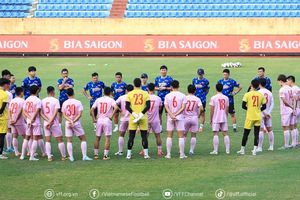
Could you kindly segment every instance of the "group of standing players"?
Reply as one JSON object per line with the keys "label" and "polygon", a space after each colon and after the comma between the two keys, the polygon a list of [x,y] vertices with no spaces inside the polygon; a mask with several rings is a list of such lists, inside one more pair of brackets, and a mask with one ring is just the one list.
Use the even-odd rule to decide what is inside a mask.
{"label": "group of standing players", "polygon": [[[187,158],[184,152],[187,134],[191,133],[190,147],[189,154],[193,156],[196,143],[196,134],[204,130],[207,95],[210,89],[209,81],[204,77],[205,71],[201,68],[197,70],[197,75],[187,87],[188,96],[179,91],[180,82],[167,75],[168,69],[164,64],[160,69],[160,76],[156,77],[154,83],[148,83],[148,75],[144,72],[140,78],[134,78],[133,85],[122,82],[122,73],[118,71],[115,75],[116,80],[109,88],[99,79],[97,73],[92,73],[92,79],[83,89],[83,93],[90,102],[90,114],[94,124],[96,135],[94,146],[94,159],[99,159],[99,144],[102,136],[106,137],[103,156],[103,160],[109,159],[110,139],[113,132],[119,132],[117,157],[123,155],[125,132],[129,131],[127,146],[127,159],[131,159],[135,135],[138,130],[142,138],[143,150],[139,153],[149,160],[148,143],[149,133],[154,133],[156,140],[158,156],[164,156],[160,134],[162,130],[162,116],[164,109],[167,115],[166,129],[167,133],[166,148],[167,152],[165,158],[170,159],[171,155],[173,132],[177,131],[180,158]],[[51,136],[56,138],[62,161],[66,159],[66,150],[70,161],[74,161],[73,150],[73,136],[77,136],[81,142],[82,160],[93,160],[87,156],[87,144],[84,130],[80,122],[83,111],[83,104],[74,98],[74,81],[70,77],[67,69],[60,70],[62,77],[57,82],[57,87],[59,91],[59,99],[55,99],[55,88],[51,86],[47,87],[47,97],[41,100],[39,96],[42,86],[41,80],[36,76],[36,67],[28,67],[28,76],[23,81],[21,87],[16,87],[14,76],[7,70],[3,70],[0,82],[0,159],[7,159],[6,154],[12,152],[22,160],[28,155],[31,161],[38,160],[36,150],[40,148],[43,156],[47,156],[48,160],[52,161],[53,157],[51,149]],[[271,113],[274,106],[272,91],[271,80],[265,76],[265,69],[261,66],[258,70],[258,76],[252,80],[249,90],[243,97],[242,109],[247,110],[241,149],[238,153],[245,154],[245,148],[250,131],[254,126],[254,147],[252,151],[253,156],[262,151],[264,134],[268,133],[270,145],[269,150],[274,150],[274,134],[272,128],[272,118]],[[228,115],[232,117],[233,131],[237,133],[237,125],[235,113],[234,96],[242,90],[241,85],[230,77],[229,69],[223,69],[223,77],[215,86],[216,94],[209,100],[210,122],[213,133],[213,151],[209,154],[218,155],[219,137],[219,132],[223,133],[226,153],[230,154],[230,139],[228,133]],[[295,84],[295,76],[278,75],[278,81],[281,87],[279,94],[282,126],[284,130],[284,145],[282,149],[298,146],[298,133],[297,124],[299,116],[299,89]],[[65,147],[61,125],[63,117],[65,121],[65,136],[67,140],[67,146]],[[23,136],[23,143],[20,153],[18,146],[18,136]],[[292,136],[292,145],[289,141],[290,132]],[[6,151],[3,150],[6,135]],[[43,129],[40,128],[43,120]]]}

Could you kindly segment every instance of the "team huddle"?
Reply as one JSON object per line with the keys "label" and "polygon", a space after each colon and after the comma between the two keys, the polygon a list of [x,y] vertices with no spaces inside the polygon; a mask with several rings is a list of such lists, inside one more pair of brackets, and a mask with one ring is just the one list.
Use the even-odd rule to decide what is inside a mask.
{"label": "team huddle", "polygon": [[[148,83],[148,75],[144,72],[140,78],[135,78],[132,85],[122,81],[122,73],[118,71],[115,75],[116,80],[109,88],[98,77],[97,73],[92,73],[92,80],[84,86],[82,92],[90,102],[90,114],[95,128],[94,155],[95,160],[99,159],[99,145],[101,138],[105,138],[103,160],[109,160],[110,141],[113,132],[119,132],[117,157],[123,155],[126,131],[129,131],[126,159],[131,159],[135,136],[138,131],[141,135],[143,148],[140,153],[145,159],[149,159],[148,140],[149,134],[153,133],[156,140],[158,157],[164,156],[161,137],[162,127],[162,113],[166,112],[166,130],[167,134],[165,158],[171,159],[171,154],[174,132],[178,134],[179,157],[182,159],[187,158],[185,151],[186,137],[191,134],[189,154],[193,156],[197,141],[197,133],[204,131],[205,117],[205,112],[210,111],[209,120],[213,134],[213,151],[209,153],[216,156],[219,151],[219,133],[223,134],[226,154],[230,154],[230,138],[228,134],[228,115],[231,115],[233,131],[237,132],[237,126],[234,102],[234,96],[242,90],[242,86],[231,77],[228,69],[223,69],[223,78],[218,81],[214,88],[215,93],[207,103],[207,95],[210,91],[210,83],[204,76],[204,69],[197,69],[197,75],[187,87],[187,96],[180,91],[180,82],[167,75],[168,68],[163,65],[160,69],[160,76],[156,77],[154,83]],[[79,137],[83,161],[94,160],[87,155],[87,141],[84,129],[80,121],[84,110],[81,102],[75,98],[74,88],[74,80],[70,78],[67,68],[61,71],[62,78],[57,81],[57,88],[59,92],[59,99],[55,97],[55,87],[51,86],[46,87],[47,98],[40,99],[39,94],[42,88],[42,82],[36,75],[36,68],[32,66],[28,68],[28,76],[23,81],[21,87],[16,87],[14,75],[9,70],[3,70],[0,82],[0,159],[7,159],[7,153],[13,153],[23,161],[28,155],[30,161],[38,161],[37,149],[39,148],[43,157],[47,157],[49,162],[53,160],[51,145],[51,136],[56,139],[61,159],[74,161],[73,150],[73,136]],[[244,155],[248,137],[252,128],[254,129],[254,147],[252,151],[252,156],[262,151],[264,137],[267,133],[269,140],[269,151],[274,151],[274,134],[272,128],[272,112],[274,105],[271,81],[265,74],[265,69],[261,66],[258,70],[258,76],[253,79],[247,93],[243,96],[242,107],[246,112],[241,149],[236,153]],[[279,93],[281,121],[284,138],[284,145],[280,149],[295,148],[298,144],[298,132],[297,125],[300,115],[300,88],[296,85],[294,76],[279,75],[277,80],[281,87]],[[18,137],[23,137],[23,143],[19,149]],[[64,132],[61,125],[64,120],[65,126]],[[65,147],[64,136],[67,142]],[[4,152],[5,142],[7,147]]]}

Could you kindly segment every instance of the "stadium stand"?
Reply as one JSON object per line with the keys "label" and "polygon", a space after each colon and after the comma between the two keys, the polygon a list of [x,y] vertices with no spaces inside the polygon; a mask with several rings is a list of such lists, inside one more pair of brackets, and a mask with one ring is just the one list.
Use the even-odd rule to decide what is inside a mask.
{"label": "stadium stand", "polygon": [[112,5],[113,0],[40,0],[37,6],[37,9],[33,17],[40,18],[105,18],[109,16]]}
{"label": "stadium stand", "polygon": [[300,0],[129,0],[124,17],[131,18],[186,18],[190,17],[195,18],[211,18],[230,17],[239,18],[266,17],[264,18],[273,17],[300,17]]}
{"label": "stadium stand", "polygon": [[24,18],[28,16],[29,15],[29,11],[31,8],[32,4],[32,0],[1,0],[0,3],[0,18]]}

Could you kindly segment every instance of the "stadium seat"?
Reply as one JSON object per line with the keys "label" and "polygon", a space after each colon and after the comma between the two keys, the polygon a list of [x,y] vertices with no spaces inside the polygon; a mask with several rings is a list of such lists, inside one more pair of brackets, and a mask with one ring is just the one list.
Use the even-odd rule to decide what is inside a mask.
{"label": "stadium seat", "polygon": [[[101,18],[108,17],[112,4],[113,0],[40,0],[37,7],[34,17],[52,17],[52,15],[55,17],[70,18]],[[148,10],[149,4],[143,4],[144,6],[140,4],[136,4],[134,5],[128,5],[126,10]],[[127,13],[126,16],[133,17],[134,13]],[[49,14],[52,12],[54,14]],[[155,10],[157,9],[152,9]]]}
{"label": "stadium seat", "polygon": [[129,0],[126,10],[126,17],[159,17],[175,17],[179,18],[184,17],[297,17],[300,10],[300,0]]}
{"label": "stadium seat", "polygon": [[32,1],[30,0],[1,0],[0,3],[0,18],[10,17],[15,18],[22,18],[28,16],[28,13],[31,7]]}

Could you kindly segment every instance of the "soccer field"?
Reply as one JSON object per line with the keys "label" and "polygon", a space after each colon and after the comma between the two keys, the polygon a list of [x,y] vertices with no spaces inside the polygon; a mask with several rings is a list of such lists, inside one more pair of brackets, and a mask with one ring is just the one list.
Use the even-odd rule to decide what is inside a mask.
{"label": "soccer field", "polygon": [[[20,85],[27,72],[28,66],[33,65],[37,67],[37,75],[42,79],[43,87],[41,97],[45,97],[45,88],[50,85],[55,86],[62,68],[68,68],[70,76],[75,80],[75,98],[79,99],[84,104],[84,113],[81,121],[84,127],[88,140],[88,156],[93,157],[94,130],[89,113],[89,102],[81,92],[84,85],[89,81],[93,72],[98,72],[102,81],[109,86],[114,80],[114,72],[122,71],[125,82],[132,83],[133,78],[138,77],[144,72],[148,73],[150,83],[159,73],[159,67],[164,64],[168,66],[170,75],[180,81],[181,91],[186,93],[186,87],[196,75],[196,71],[199,66],[205,69],[206,76],[210,82],[211,89],[208,98],[215,94],[215,83],[223,77],[221,64],[225,62],[242,62],[243,68],[231,68],[231,76],[243,85],[243,90],[235,97],[235,101],[239,130],[237,134],[233,133],[230,126],[231,152],[230,156],[225,154],[223,142],[223,136],[220,135],[220,151],[218,156],[208,155],[212,148],[212,133],[209,124],[205,124],[205,132],[198,134],[195,155],[191,156],[184,160],[180,160],[178,154],[178,140],[176,135],[173,140],[172,159],[158,158],[156,154],[156,148],[154,136],[150,135],[149,140],[150,160],[145,160],[138,154],[142,147],[139,135],[137,135],[133,151],[134,155],[133,160],[127,160],[123,157],[116,157],[118,133],[114,133],[111,141],[110,160],[106,161],[101,160],[86,162],[81,161],[81,153],[78,140],[74,137],[74,150],[75,162],[60,161],[56,141],[52,143],[54,162],[49,162],[44,158],[37,162],[21,161],[13,156],[9,156],[9,160],[0,161],[0,199],[6,200],[13,199],[45,199],[44,192],[50,189],[54,191],[54,199],[90,199],[89,192],[93,189],[97,189],[100,193],[99,199],[144,199],[155,200],[164,199],[163,194],[164,189],[170,189],[173,193],[172,199],[217,199],[215,194],[218,189],[223,189],[227,195],[224,199],[300,199],[299,185],[300,181],[299,165],[300,159],[300,149],[276,150],[283,145],[283,139],[280,122],[278,95],[279,87],[276,80],[278,74],[296,75],[296,83],[300,73],[300,58],[277,58],[259,57],[251,58],[209,57],[159,58],[155,57],[141,58],[102,58],[88,57],[84,58],[0,58],[0,69],[8,69],[17,77],[17,85]],[[275,148],[274,152],[267,152],[268,140],[265,136],[264,145],[264,151],[255,157],[250,154],[253,146],[253,131],[249,138],[245,156],[239,156],[235,153],[240,149],[245,112],[241,107],[242,97],[246,91],[252,78],[255,77],[259,66],[265,66],[267,75],[272,79],[275,102],[273,113],[273,121],[275,137]],[[166,133],[162,132],[163,152],[167,151],[165,147]],[[190,135],[186,145],[186,153],[188,153]],[[103,141],[101,141],[100,152],[103,153]]]}

